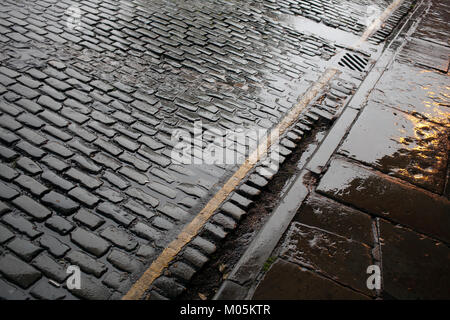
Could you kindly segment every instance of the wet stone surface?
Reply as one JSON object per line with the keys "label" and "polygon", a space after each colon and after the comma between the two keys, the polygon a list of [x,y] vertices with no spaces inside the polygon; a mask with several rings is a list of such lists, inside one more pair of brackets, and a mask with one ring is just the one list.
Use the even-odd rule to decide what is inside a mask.
{"label": "wet stone surface", "polygon": [[293,263],[284,261],[280,259],[275,262],[268,271],[260,285],[256,290],[253,296],[254,300],[274,300],[278,299],[283,300],[304,300],[313,299],[334,300],[347,299],[351,300],[355,299],[360,300],[369,298],[362,294],[337,284],[331,280],[321,276],[316,273],[312,272],[307,269]]}
{"label": "wet stone surface", "polygon": [[443,192],[446,180],[449,144],[448,129],[382,105],[370,102],[365,108],[339,150],[340,153],[356,160],[360,161],[388,174],[401,178],[419,186],[439,194]]}
{"label": "wet stone surface", "polygon": [[407,226],[450,243],[450,214],[450,201],[446,198],[409,185],[385,175],[338,158],[332,161],[328,170],[319,183],[317,191],[325,194],[337,200],[365,211]]}
{"label": "wet stone surface", "polygon": [[337,281],[337,282],[356,289],[368,295],[374,294],[366,287],[366,275],[365,271],[369,265],[373,264],[371,254],[371,247],[321,230],[294,222],[291,225],[283,247],[281,256],[291,261],[299,264],[311,270]]}
{"label": "wet stone surface", "polygon": [[448,268],[450,261],[450,249],[444,244],[433,240],[427,237],[410,230],[399,227],[383,221],[380,221],[380,237],[382,238],[383,274],[383,283],[384,289],[389,296],[398,299],[448,299],[450,295],[449,289],[450,279]]}
{"label": "wet stone surface", "polygon": [[302,224],[321,229],[333,233],[351,240],[361,242],[371,246],[373,245],[374,237],[372,230],[372,221],[370,216],[368,215],[317,194],[309,196],[294,219]]}
{"label": "wet stone surface", "polygon": [[[19,2],[6,0],[0,9],[0,196],[8,208],[0,212],[0,227],[6,230],[1,241],[1,286],[16,297],[22,289],[25,298],[41,298],[49,279],[61,284],[60,269],[70,264],[80,265],[84,283],[82,290],[49,290],[50,297],[69,299],[99,299],[121,296],[132,283],[119,284],[117,273],[137,278],[142,270],[176,235],[235,168],[230,165],[204,167],[176,165],[171,158],[173,143],[170,138],[175,129],[183,128],[192,132],[193,121],[200,120],[206,125],[224,130],[272,128],[321,74],[338,49],[332,41],[310,33],[304,33],[278,20],[278,13],[303,16],[321,23],[331,18],[339,22],[335,27],[357,34],[361,34],[364,0],[357,3],[313,1],[285,2],[255,1],[242,2],[211,0],[199,2],[185,1],[56,1],[50,0]],[[358,80],[338,81],[329,99],[315,109],[318,113],[332,118],[342,90],[353,90]],[[28,264],[33,254],[17,254],[19,235],[43,251]],[[198,269],[208,258],[194,247],[183,253]],[[223,228],[210,223],[204,230],[218,240],[227,235]],[[74,21],[66,9],[78,4],[82,19]],[[254,185],[265,185],[268,181],[256,173],[252,178]],[[243,211],[229,205],[229,215],[241,216]],[[161,280],[160,286],[166,286],[176,293],[179,288]],[[387,6],[387,0],[376,3],[381,10]],[[20,277],[16,270],[22,270],[27,277]],[[300,129],[311,129],[307,121]]]}

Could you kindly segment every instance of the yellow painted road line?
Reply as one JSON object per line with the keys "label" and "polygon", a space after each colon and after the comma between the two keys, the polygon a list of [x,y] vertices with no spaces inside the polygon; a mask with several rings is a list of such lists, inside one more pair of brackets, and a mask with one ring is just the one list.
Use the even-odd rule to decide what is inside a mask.
{"label": "yellow painted road line", "polygon": [[[147,291],[155,280],[162,275],[163,271],[182,249],[186,245],[193,239],[230,194],[240,183],[263,156],[267,153],[269,149],[298,118],[300,114],[317,95],[339,71],[336,69],[327,69],[318,81],[311,87],[297,104],[282,120],[277,126],[258,146],[233,175],[188,225],[184,227],[176,239],[171,242],[162,252],[121,300],[137,300],[142,299]],[[366,30],[359,40],[357,47],[364,42],[375,32],[379,29],[384,22],[396,8],[402,4],[403,0],[395,0]]]}
{"label": "yellow painted road line", "polygon": [[234,174],[206,205],[200,212],[181,232],[175,240],[170,243],[168,247],[164,250],[150,266],[122,299],[129,300],[141,299],[149,288],[153,281],[161,275],[163,271],[181,250],[187,244],[198,234],[201,229],[229,195],[247,175],[249,172],[268,151],[271,145],[278,141],[280,137],[298,118],[300,114],[337,73],[338,69],[328,69],[321,77],[307,92],[296,106],[288,113],[271,133],[267,136],[264,139]]}

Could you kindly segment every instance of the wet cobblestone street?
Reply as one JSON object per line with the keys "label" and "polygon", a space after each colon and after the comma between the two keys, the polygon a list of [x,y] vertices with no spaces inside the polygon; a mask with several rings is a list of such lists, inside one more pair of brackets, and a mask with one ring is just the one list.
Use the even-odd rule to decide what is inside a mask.
{"label": "wet cobblestone street", "polygon": [[[352,51],[350,44],[364,34],[370,13],[366,9],[369,4],[382,13],[392,1],[253,0],[243,1],[91,0],[87,1],[25,0],[5,0],[0,10],[0,299],[121,299],[152,263],[169,245],[232,175],[241,164],[194,165],[173,162],[172,153],[176,143],[171,137],[182,129],[194,134],[194,122],[202,121],[204,131],[272,129],[284,118],[313,84],[332,66],[340,70],[306,109],[295,124],[276,146],[284,160],[319,120],[332,121],[338,117],[382,52],[385,41],[415,1],[405,1],[386,23],[359,48]],[[449,159],[444,147],[437,151],[433,146],[446,143],[449,116],[435,108],[430,114],[426,108],[420,111],[430,122],[426,128],[419,128],[401,116],[379,138],[389,138],[403,120],[408,141],[430,149],[404,157],[416,157],[414,162],[378,161],[381,153],[352,150],[360,133],[356,130],[377,130],[377,124],[356,127],[338,152],[433,192],[444,194]],[[176,298],[236,224],[278,169],[261,162],[225,202],[197,236],[155,282],[151,298]],[[82,268],[82,289],[68,289],[65,283],[69,264]],[[373,94],[373,101],[404,98],[399,95],[384,97],[384,89],[380,86]],[[378,106],[367,111],[363,116],[381,118],[385,107]],[[305,19],[328,32],[308,31],[302,23]],[[414,135],[432,134],[425,147],[422,140],[414,141]],[[401,141],[392,141],[391,148],[402,154]],[[432,229],[442,239],[448,241],[448,233]],[[345,52],[351,52],[346,61],[341,60]],[[408,113],[410,105],[398,107]],[[232,143],[226,146],[235,151],[237,147]],[[401,69],[393,76],[401,77]],[[354,250],[369,250],[360,246]]]}

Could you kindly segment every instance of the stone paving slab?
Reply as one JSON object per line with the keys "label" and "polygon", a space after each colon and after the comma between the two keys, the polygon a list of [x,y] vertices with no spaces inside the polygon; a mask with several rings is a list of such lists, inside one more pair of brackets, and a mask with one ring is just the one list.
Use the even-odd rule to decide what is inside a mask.
{"label": "stone paving slab", "polygon": [[390,175],[395,176],[427,189],[438,194],[442,194],[445,186],[448,160],[448,151],[450,147],[448,137],[448,130],[442,127],[377,103],[369,102],[352,128],[339,150],[341,154],[364,163]]}
{"label": "stone paving slab", "polygon": [[[273,127],[322,73],[338,49],[332,41],[310,33],[306,34],[278,21],[268,0],[258,11],[249,3],[215,0],[198,2],[184,1],[137,1],[101,0],[71,1],[42,0],[25,2],[5,1],[0,9],[0,191],[1,200],[0,225],[5,235],[2,239],[0,273],[6,288],[19,286],[27,298],[42,298],[50,279],[57,290],[49,290],[49,297],[69,299],[118,299],[211,196],[234,169],[233,165],[185,166],[174,163],[170,157],[174,146],[171,136],[178,128],[193,133],[193,121],[202,120],[206,128],[236,129],[265,129]],[[296,130],[300,136],[321,117],[332,118],[361,80],[333,79],[332,89]],[[193,245],[197,253],[188,266],[199,269],[214,245],[210,239],[227,235],[219,222],[208,223],[210,237],[199,245]],[[80,290],[66,290],[61,272],[72,264],[79,265],[87,286]],[[300,1],[313,17],[343,10],[350,3],[323,5],[319,13],[315,8],[318,2]],[[228,206],[228,216],[241,217],[248,199],[235,199]],[[249,183],[261,187],[268,181],[256,172]],[[281,151],[286,157],[295,144],[287,138]],[[13,272],[16,266],[31,276],[26,281]],[[356,21],[342,18],[339,26],[347,30]],[[386,1],[380,1],[379,8],[386,7]],[[162,279],[158,286],[168,285]],[[285,14],[301,15],[292,11]]]}
{"label": "stone paving slab", "polygon": [[339,201],[350,205],[364,211],[413,228],[426,234],[432,235],[449,243],[450,239],[450,203],[448,199],[404,183],[391,177],[339,158],[331,160],[330,166],[317,187],[317,191],[325,194]]}
{"label": "stone paving slab", "polygon": [[343,205],[319,194],[313,193],[307,198],[299,211],[299,214],[294,217],[294,221],[297,221],[302,224],[324,230],[331,233],[341,236],[353,241],[361,242],[372,247],[374,239],[372,220],[370,216],[352,208]]}
{"label": "stone paving slab", "polygon": [[448,265],[450,265],[450,250],[448,246],[410,230],[380,220],[380,228],[381,248],[383,260],[383,281],[384,289],[388,295],[397,299],[450,299],[450,278]]}
{"label": "stone paving slab", "polygon": [[284,243],[284,248],[281,253],[281,256],[290,261],[295,262],[316,272],[327,276],[337,282],[353,288],[371,296],[374,292],[369,290],[366,285],[366,270],[368,266],[373,265],[370,246],[354,241],[349,240],[337,235],[312,227],[293,222],[291,225]]}
{"label": "stone paving slab", "polygon": [[265,276],[264,280],[254,293],[253,299],[258,300],[365,300],[370,298],[355,291],[339,285],[332,281],[295,264],[278,259],[271,267]]}

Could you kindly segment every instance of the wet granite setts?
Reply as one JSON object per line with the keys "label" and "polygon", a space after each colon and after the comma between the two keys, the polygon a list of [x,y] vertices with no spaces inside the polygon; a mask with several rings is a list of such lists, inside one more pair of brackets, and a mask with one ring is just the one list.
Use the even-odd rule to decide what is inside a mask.
{"label": "wet granite setts", "polygon": [[[336,54],[336,46],[323,38],[304,34],[278,22],[268,0],[260,10],[251,0],[247,4],[225,1],[192,2],[176,1],[44,1],[4,1],[0,10],[0,245],[0,296],[6,299],[75,299],[119,299],[161,250],[167,245],[232,171],[232,166],[221,165],[198,167],[181,166],[171,162],[171,133],[178,128],[192,130],[193,121],[202,120],[205,126],[226,129],[247,128],[271,128],[322,73],[323,64]],[[250,176],[249,185],[241,186],[241,197],[235,195],[223,208],[224,215],[204,227],[211,234],[223,238],[227,224],[232,227],[229,217],[236,219],[242,215],[256,186],[265,186],[269,173],[260,171]],[[294,141],[320,117],[332,117],[340,98],[355,88],[355,84],[342,80],[334,82],[333,92],[289,136]],[[215,249],[215,243],[198,237],[184,253],[189,262],[171,268],[178,278],[187,280]],[[65,288],[66,270],[69,264],[79,265],[82,271],[82,289],[69,291]],[[81,11],[81,23],[72,30],[67,23],[71,17],[66,10],[76,4]],[[175,296],[181,288],[162,277],[156,285],[172,288],[166,295]],[[287,155],[295,144],[285,139],[281,152]],[[305,1],[314,16],[317,2]]]}

